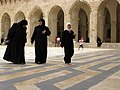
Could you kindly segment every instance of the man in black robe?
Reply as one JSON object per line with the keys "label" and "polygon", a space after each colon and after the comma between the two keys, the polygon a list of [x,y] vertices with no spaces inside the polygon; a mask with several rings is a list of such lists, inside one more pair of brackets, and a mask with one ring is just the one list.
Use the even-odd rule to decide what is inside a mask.
{"label": "man in black robe", "polygon": [[64,58],[65,64],[70,64],[71,63],[71,59],[74,53],[74,44],[73,39],[75,39],[75,35],[73,31],[72,29],[71,31],[71,24],[69,23],[67,23],[67,28],[62,34],[61,48],[62,47],[64,47],[65,57]]}
{"label": "man in black robe", "polygon": [[1,46],[4,41],[4,38],[2,36],[1,41]]}
{"label": "man in black robe", "polygon": [[47,36],[50,36],[51,33],[48,27],[45,26],[45,20],[44,19],[40,19],[39,22],[41,24],[35,27],[31,40],[32,45],[35,40],[35,63],[39,64],[43,64],[46,63],[47,55]]}
{"label": "man in black robe", "polygon": [[28,24],[29,23],[25,20],[23,20],[18,23],[14,23],[10,29],[9,28],[9,32],[7,38],[8,45],[7,46],[6,51],[4,55],[3,59],[14,63],[15,64],[25,64],[25,60],[24,51],[25,43],[27,42],[26,37],[26,32],[27,28],[26,27]]}
{"label": "man in black robe", "polygon": [[100,47],[101,47],[102,43],[101,39],[98,37],[97,38],[97,46]]}

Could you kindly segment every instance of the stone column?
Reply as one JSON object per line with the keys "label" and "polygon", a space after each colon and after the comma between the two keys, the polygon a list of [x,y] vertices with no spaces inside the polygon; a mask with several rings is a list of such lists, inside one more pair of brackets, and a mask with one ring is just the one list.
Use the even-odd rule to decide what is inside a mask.
{"label": "stone column", "polygon": [[10,20],[11,18],[11,27],[15,22],[14,17],[11,16],[15,14],[12,14],[11,12]]}
{"label": "stone column", "polygon": [[31,34],[32,36],[31,29],[31,22],[30,18],[29,13],[25,13],[25,18],[28,22],[26,34],[27,33],[26,39],[27,37],[27,41],[26,45],[31,46],[32,45],[31,42]]}
{"label": "stone column", "polygon": [[29,18],[27,16],[26,19],[28,22],[27,29],[26,33],[27,31],[27,45],[31,45],[31,37],[32,33],[31,35],[31,29],[30,24],[31,26],[30,22],[31,23]]}
{"label": "stone column", "polygon": [[116,39],[117,37],[116,38],[117,34],[116,30],[117,32],[116,28],[117,22],[115,21],[111,21],[111,41],[112,43],[116,43]]}
{"label": "stone column", "polygon": [[70,18],[70,14],[68,13],[64,13],[64,28],[66,28],[66,24],[67,22],[71,22]]}
{"label": "stone column", "polygon": [[48,26],[48,16],[46,12],[46,16],[45,14],[43,17],[45,20],[45,25]]}
{"label": "stone column", "polygon": [[57,35],[57,18],[54,17],[50,19],[49,24],[49,28],[51,31],[51,36],[49,37],[50,41],[50,42],[54,42],[54,40]]}
{"label": "stone column", "polygon": [[[45,25],[49,27],[49,28],[51,32],[52,34],[53,32],[51,30],[51,28],[49,26],[48,18],[48,14],[47,11],[43,17],[45,20]],[[52,35],[55,36],[53,34],[49,36],[48,39],[48,45],[49,47],[51,43],[52,45]],[[51,23],[52,23],[52,22],[51,21]]]}
{"label": "stone column", "polygon": [[95,8],[93,7],[91,12],[90,15],[90,47],[97,47],[96,38],[97,40],[97,9],[95,9],[96,7]]}

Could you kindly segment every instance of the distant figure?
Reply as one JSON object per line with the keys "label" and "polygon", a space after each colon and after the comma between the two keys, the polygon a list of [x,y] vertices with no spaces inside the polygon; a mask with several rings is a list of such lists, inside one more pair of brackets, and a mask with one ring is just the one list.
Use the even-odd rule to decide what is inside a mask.
{"label": "distant figure", "polygon": [[7,38],[8,45],[7,46],[6,51],[4,55],[3,59],[9,61],[14,63],[12,64],[25,64],[25,60],[24,51],[25,43],[27,42],[26,37],[27,34],[26,33],[27,27],[26,27],[28,24],[29,23],[25,20],[23,20],[18,23],[14,23],[10,29],[9,30]]}
{"label": "distant figure", "polygon": [[51,32],[48,27],[45,26],[45,20],[44,19],[40,19],[39,22],[40,25],[36,26],[33,33],[31,40],[31,43],[32,45],[35,40],[35,63],[38,64],[45,64],[47,60],[46,61],[47,57],[47,36],[50,36]]}
{"label": "distant figure", "polygon": [[58,43],[57,38],[57,37],[54,39],[55,47],[57,47],[57,41]]}
{"label": "distant figure", "polygon": [[97,46],[100,47],[101,47],[102,43],[101,39],[98,37],[97,38]]}
{"label": "distant figure", "polygon": [[59,48],[60,44],[60,37],[57,37],[57,45]]}
{"label": "distant figure", "polygon": [[79,41],[79,46],[78,51],[81,47],[83,50],[84,46],[84,40],[82,36],[81,39]]}
{"label": "distant figure", "polygon": [[67,25],[67,27],[65,31],[63,32],[62,37],[61,43],[61,47],[65,47],[64,48],[65,57],[64,58],[65,64],[70,64],[71,63],[71,59],[74,53],[74,44],[73,39],[75,39],[75,35],[73,30],[71,29],[72,27],[71,28],[71,23],[67,23],[66,27]]}

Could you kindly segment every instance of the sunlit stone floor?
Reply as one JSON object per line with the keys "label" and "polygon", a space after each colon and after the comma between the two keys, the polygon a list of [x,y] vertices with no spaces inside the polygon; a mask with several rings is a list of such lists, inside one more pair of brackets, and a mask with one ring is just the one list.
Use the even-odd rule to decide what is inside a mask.
{"label": "sunlit stone floor", "polygon": [[0,46],[0,90],[120,90],[120,52],[119,50],[101,49],[91,49],[85,48],[84,50],[80,50],[78,51],[76,47],[75,52],[75,54],[72,59],[72,65],[65,65],[63,61],[64,54],[62,48],[48,48],[48,61],[46,64],[42,65],[34,64],[34,47],[26,47],[26,60],[27,64],[25,65],[15,65],[9,62],[4,61],[2,58],[6,47],[4,46]]}

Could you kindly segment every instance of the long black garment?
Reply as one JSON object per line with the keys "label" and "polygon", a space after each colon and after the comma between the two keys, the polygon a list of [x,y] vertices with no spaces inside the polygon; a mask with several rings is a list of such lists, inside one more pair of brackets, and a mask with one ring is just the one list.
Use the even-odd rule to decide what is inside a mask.
{"label": "long black garment", "polygon": [[[41,64],[46,63],[47,55],[47,35],[48,37],[51,33],[48,27],[44,26],[40,26],[40,25],[36,27],[35,28],[35,29],[32,36],[31,41],[32,44],[35,40],[35,63],[40,63]],[[46,33],[44,34],[41,32],[43,31],[46,30]]]}
{"label": "long black garment", "polygon": [[65,30],[62,34],[61,48],[62,47],[64,47],[64,51],[65,55],[64,59],[65,63],[71,63],[71,57],[73,56],[74,52],[74,45],[73,40],[75,37],[74,33],[71,29],[71,31]]}
{"label": "long black garment", "polygon": [[101,39],[98,37],[97,38],[97,46],[100,47],[101,47],[102,43]]}
{"label": "long black garment", "polygon": [[9,30],[9,32],[7,38],[7,39],[9,42],[6,49],[3,59],[14,63],[15,64],[25,64],[24,48],[26,41],[27,43],[26,36],[26,30],[27,28],[26,27],[22,27],[22,26],[19,22],[19,24],[16,23],[14,24],[13,25]]}

